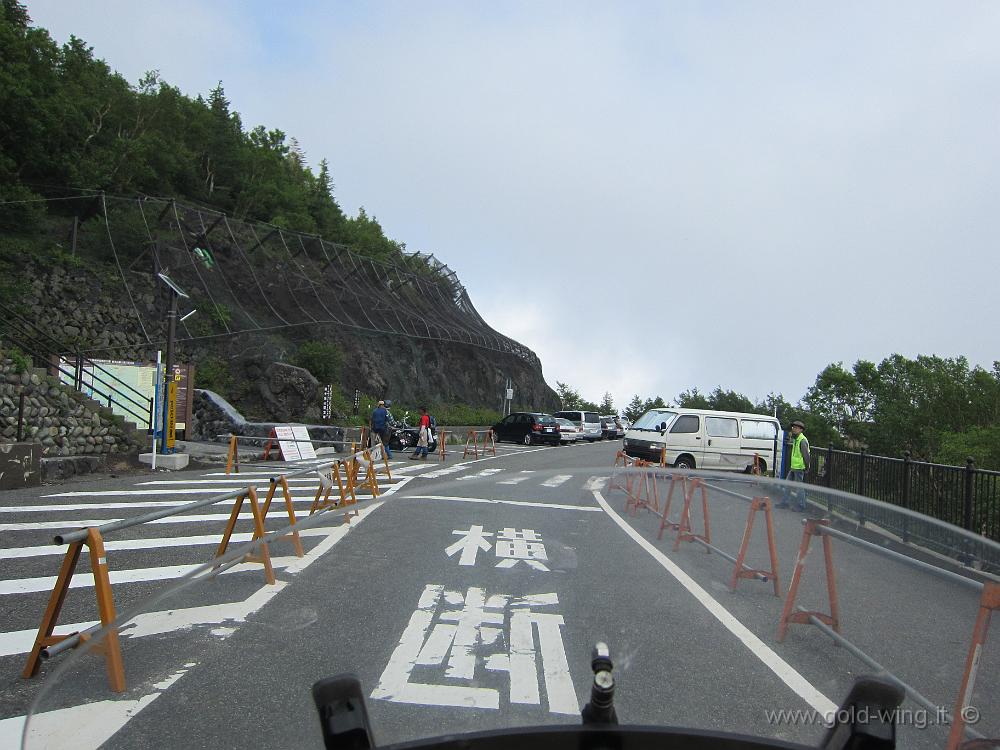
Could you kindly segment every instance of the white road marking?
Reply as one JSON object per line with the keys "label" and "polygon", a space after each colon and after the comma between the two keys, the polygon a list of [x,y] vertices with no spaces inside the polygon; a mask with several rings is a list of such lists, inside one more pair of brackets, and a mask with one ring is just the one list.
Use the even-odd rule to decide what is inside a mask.
{"label": "white road marking", "polygon": [[[71,529],[91,527],[96,527],[123,519],[117,518],[107,518],[103,519],[84,519],[13,523],[0,524],[0,531],[27,531],[41,529]],[[167,524],[201,522],[223,522],[228,520],[230,514],[180,514],[147,522],[151,524]],[[244,507],[237,522],[244,522],[253,520],[249,508]],[[282,509],[273,505],[267,517],[274,518],[281,513]],[[372,496],[357,495],[358,500],[370,500]]]}
{"label": "white road marking", "polygon": [[[224,479],[198,479],[176,480],[158,480],[141,482],[136,485],[137,487],[150,486],[184,486],[205,484],[209,485],[222,484],[233,484],[234,478]],[[290,484],[299,483],[308,483],[315,484],[316,480],[314,476],[305,475],[300,477],[290,477],[285,480]],[[272,473],[264,476],[268,479],[272,477],[276,478],[281,475]]]}
{"label": "white road marking", "polygon": [[618,526],[680,583],[683,587],[782,681],[816,711],[825,716],[837,711],[837,705],[828,698],[778,655],[737,619],[675,563],[620,517],[606,501],[600,491],[594,490],[593,494],[596,501]]}
{"label": "white road marking", "polygon": [[[227,622],[242,622],[262,607],[289,584],[279,579],[275,585],[264,585],[244,601],[152,612],[143,612],[128,620],[131,625],[120,633],[124,637],[135,638],[166,633],[196,625],[217,625]],[[292,558],[292,562],[285,567],[284,575],[293,575],[303,570],[324,554],[383,504],[378,502],[359,510],[359,514],[348,523],[330,529],[326,537],[302,558]],[[37,629],[0,633],[0,656],[28,653],[33,645]],[[81,631],[95,625],[96,621],[62,624],[57,627],[60,632],[72,632]],[[305,531],[321,531],[317,528]]]}
{"label": "white road marking", "polygon": [[508,485],[515,485],[525,481],[531,477],[529,476],[535,472],[532,470],[522,470],[518,476],[509,479],[497,481],[497,484]]}
{"label": "white road marking", "polygon": [[542,486],[553,488],[558,487],[572,478],[572,475],[557,475],[542,483]]}
{"label": "white road marking", "polygon": [[583,488],[588,491],[603,489],[609,478],[605,476],[590,476]]}
{"label": "white road marking", "polygon": [[491,504],[499,504],[550,509],[583,511],[588,512],[601,512],[601,508],[590,506],[571,505],[541,502],[529,501],[499,500],[495,499],[454,496],[430,495],[407,495],[401,500],[415,499],[452,501],[472,503]]}
{"label": "white road marking", "polygon": [[482,470],[475,474],[465,476],[457,478],[455,481],[462,481],[486,478],[504,470],[501,468],[488,468]]}
{"label": "white road marking", "polygon": [[[209,545],[219,545],[221,538],[220,534],[172,537],[157,537],[144,539],[116,540],[103,542],[107,552],[147,549],[157,549],[165,547],[179,547]],[[67,545],[39,545],[35,546],[0,549],[0,559],[16,559],[54,555],[66,555]],[[323,536],[339,527],[317,527],[299,531],[301,537]],[[247,542],[253,538],[251,533],[234,533],[231,538],[231,544],[237,544]],[[85,545],[80,552],[85,555],[89,553],[89,549]]]}
{"label": "white road marking", "polygon": [[[98,749],[163,692],[154,692],[136,699],[126,700],[104,700],[41,713],[33,715],[28,723],[26,748],[47,748],[72,747],[78,750]],[[20,748],[26,720],[24,715],[0,720],[0,748]]]}
{"label": "white road marking", "polygon": [[[197,563],[108,571],[111,585],[127,583],[177,579],[203,567],[206,563]],[[15,579],[0,580],[0,595],[20,594],[51,591],[56,581],[57,576],[44,576]],[[88,571],[80,571],[75,574],[68,588],[88,588],[94,586],[93,574]],[[263,566],[256,563],[241,563],[225,570],[221,574],[253,571],[262,572]],[[289,557],[271,557],[272,567],[276,569],[287,567],[299,558]]]}

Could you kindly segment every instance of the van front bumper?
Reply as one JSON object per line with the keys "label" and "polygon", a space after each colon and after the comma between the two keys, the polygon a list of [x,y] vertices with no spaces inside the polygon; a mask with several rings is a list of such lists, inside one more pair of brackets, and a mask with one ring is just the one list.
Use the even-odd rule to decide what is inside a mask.
{"label": "van front bumper", "polygon": [[624,440],[624,450],[627,455],[634,458],[639,458],[659,463],[661,456],[661,446],[650,447],[651,443],[647,441],[631,439]]}

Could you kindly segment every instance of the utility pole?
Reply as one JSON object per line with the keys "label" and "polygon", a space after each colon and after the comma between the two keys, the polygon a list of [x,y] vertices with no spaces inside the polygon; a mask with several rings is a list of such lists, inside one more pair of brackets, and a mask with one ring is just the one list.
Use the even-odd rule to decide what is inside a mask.
{"label": "utility pole", "polygon": [[174,427],[176,419],[176,406],[177,384],[173,374],[174,356],[174,350],[179,298],[190,298],[165,272],[160,272],[156,275],[170,289],[170,303],[167,316],[167,336],[163,388],[163,434],[161,442],[161,453],[168,454],[174,452]]}

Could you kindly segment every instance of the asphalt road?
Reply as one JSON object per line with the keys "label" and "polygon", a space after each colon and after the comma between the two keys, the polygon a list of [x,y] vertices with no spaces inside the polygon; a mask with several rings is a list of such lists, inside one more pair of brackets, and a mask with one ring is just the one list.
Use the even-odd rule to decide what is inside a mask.
{"label": "asphalt road", "polygon": [[[815,745],[825,730],[801,716],[781,722],[768,711],[827,711],[841,701],[855,677],[872,671],[809,625],[792,625],[780,644],[775,633],[802,533],[802,514],[776,510],[774,520],[782,599],[774,596],[771,582],[745,580],[731,593],[732,563],[689,542],[674,549],[674,530],[657,539],[661,518],[648,510],[627,514],[625,494],[608,483],[618,442],[555,448],[500,446],[498,456],[466,461],[393,462],[394,484],[383,483],[383,496],[363,499],[348,526],[337,511],[314,516],[301,533],[305,556],[299,559],[287,539],[270,544],[278,583],[266,585],[259,565],[248,564],[149,603],[121,640],[129,689],[121,696],[108,692],[101,656],[81,653],[47,662],[33,681],[18,677],[63,552],[50,543],[57,529],[148,512],[150,503],[191,501],[254,481],[264,486],[276,467],[247,468],[238,480],[202,470],[51,487],[0,497],[0,587],[4,616],[1,636],[0,746],[18,732],[31,700],[46,686],[34,730],[45,732],[50,746],[165,747],[319,747],[323,744],[309,689],[319,677],[354,671],[365,688],[376,740],[382,744],[453,732],[552,723],[577,724],[590,690],[590,653],[595,641],[607,641],[616,663],[618,716],[625,723],[680,725],[750,733]],[[978,594],[850,545],[833,542],[843,633],[899,677],[951,711],[977,610]],[[121,614],[169,590],[191,569],[211,558],[231,506],[222,504],[108,536],[115,602]],[[747,501],[713,489],[708,492],[713,544],[732,553],[738,549],[750,510]],[[994,638],[984,654],[973,704],[981,711],[980,732],[1000,734],[995,677],[1000,661]],[[909,702],[899,730],[902,747],[942,747],[946,733]],[[798,600],[806,608],[827,609],[818,542],[813,544]],[[71,590],[60,623],[86,623],[95,620],[93,587]],[[306,514],[317,482],[313,478],[291,485],[297,516]],[[762,517],[757,518],[748,562],[767,567]],[[763,491],[733,479],[730,489],[749,496]],[[272,509],[268,529],[280,528],[280,507]],[[670,518],[677,520],[682,500],[675,497]],[[702,524],[697,504],[692,517],[696,532]],[[251,522],[241,519],[236,531],[246,534]]]}

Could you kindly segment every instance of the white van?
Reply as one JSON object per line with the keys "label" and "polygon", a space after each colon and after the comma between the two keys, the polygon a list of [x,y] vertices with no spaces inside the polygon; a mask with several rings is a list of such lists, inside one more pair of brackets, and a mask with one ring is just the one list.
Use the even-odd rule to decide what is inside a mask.
{"label": "white van", "polygon": [[624,440],[624,450],[629,456],[659,462],[662,448],[666,445],[666,462],[678,468],[699,468],[711,470],[750,471],[755,453],[762,463],[762,473],[773,469],[776,444],[782,439],[779,421],[766,415],[668,407],[650,410],[639,418],[627,431]]}
{"label": "white van", "polygon": [[582,428],[582,438],[589,442],[593,442],[602,439],[602,433],[600,421],[600,416],[597,412],[593,412],[577,410],[559,411],[553,414],[554,417],[566,419],[574,423],[577,428]]}

